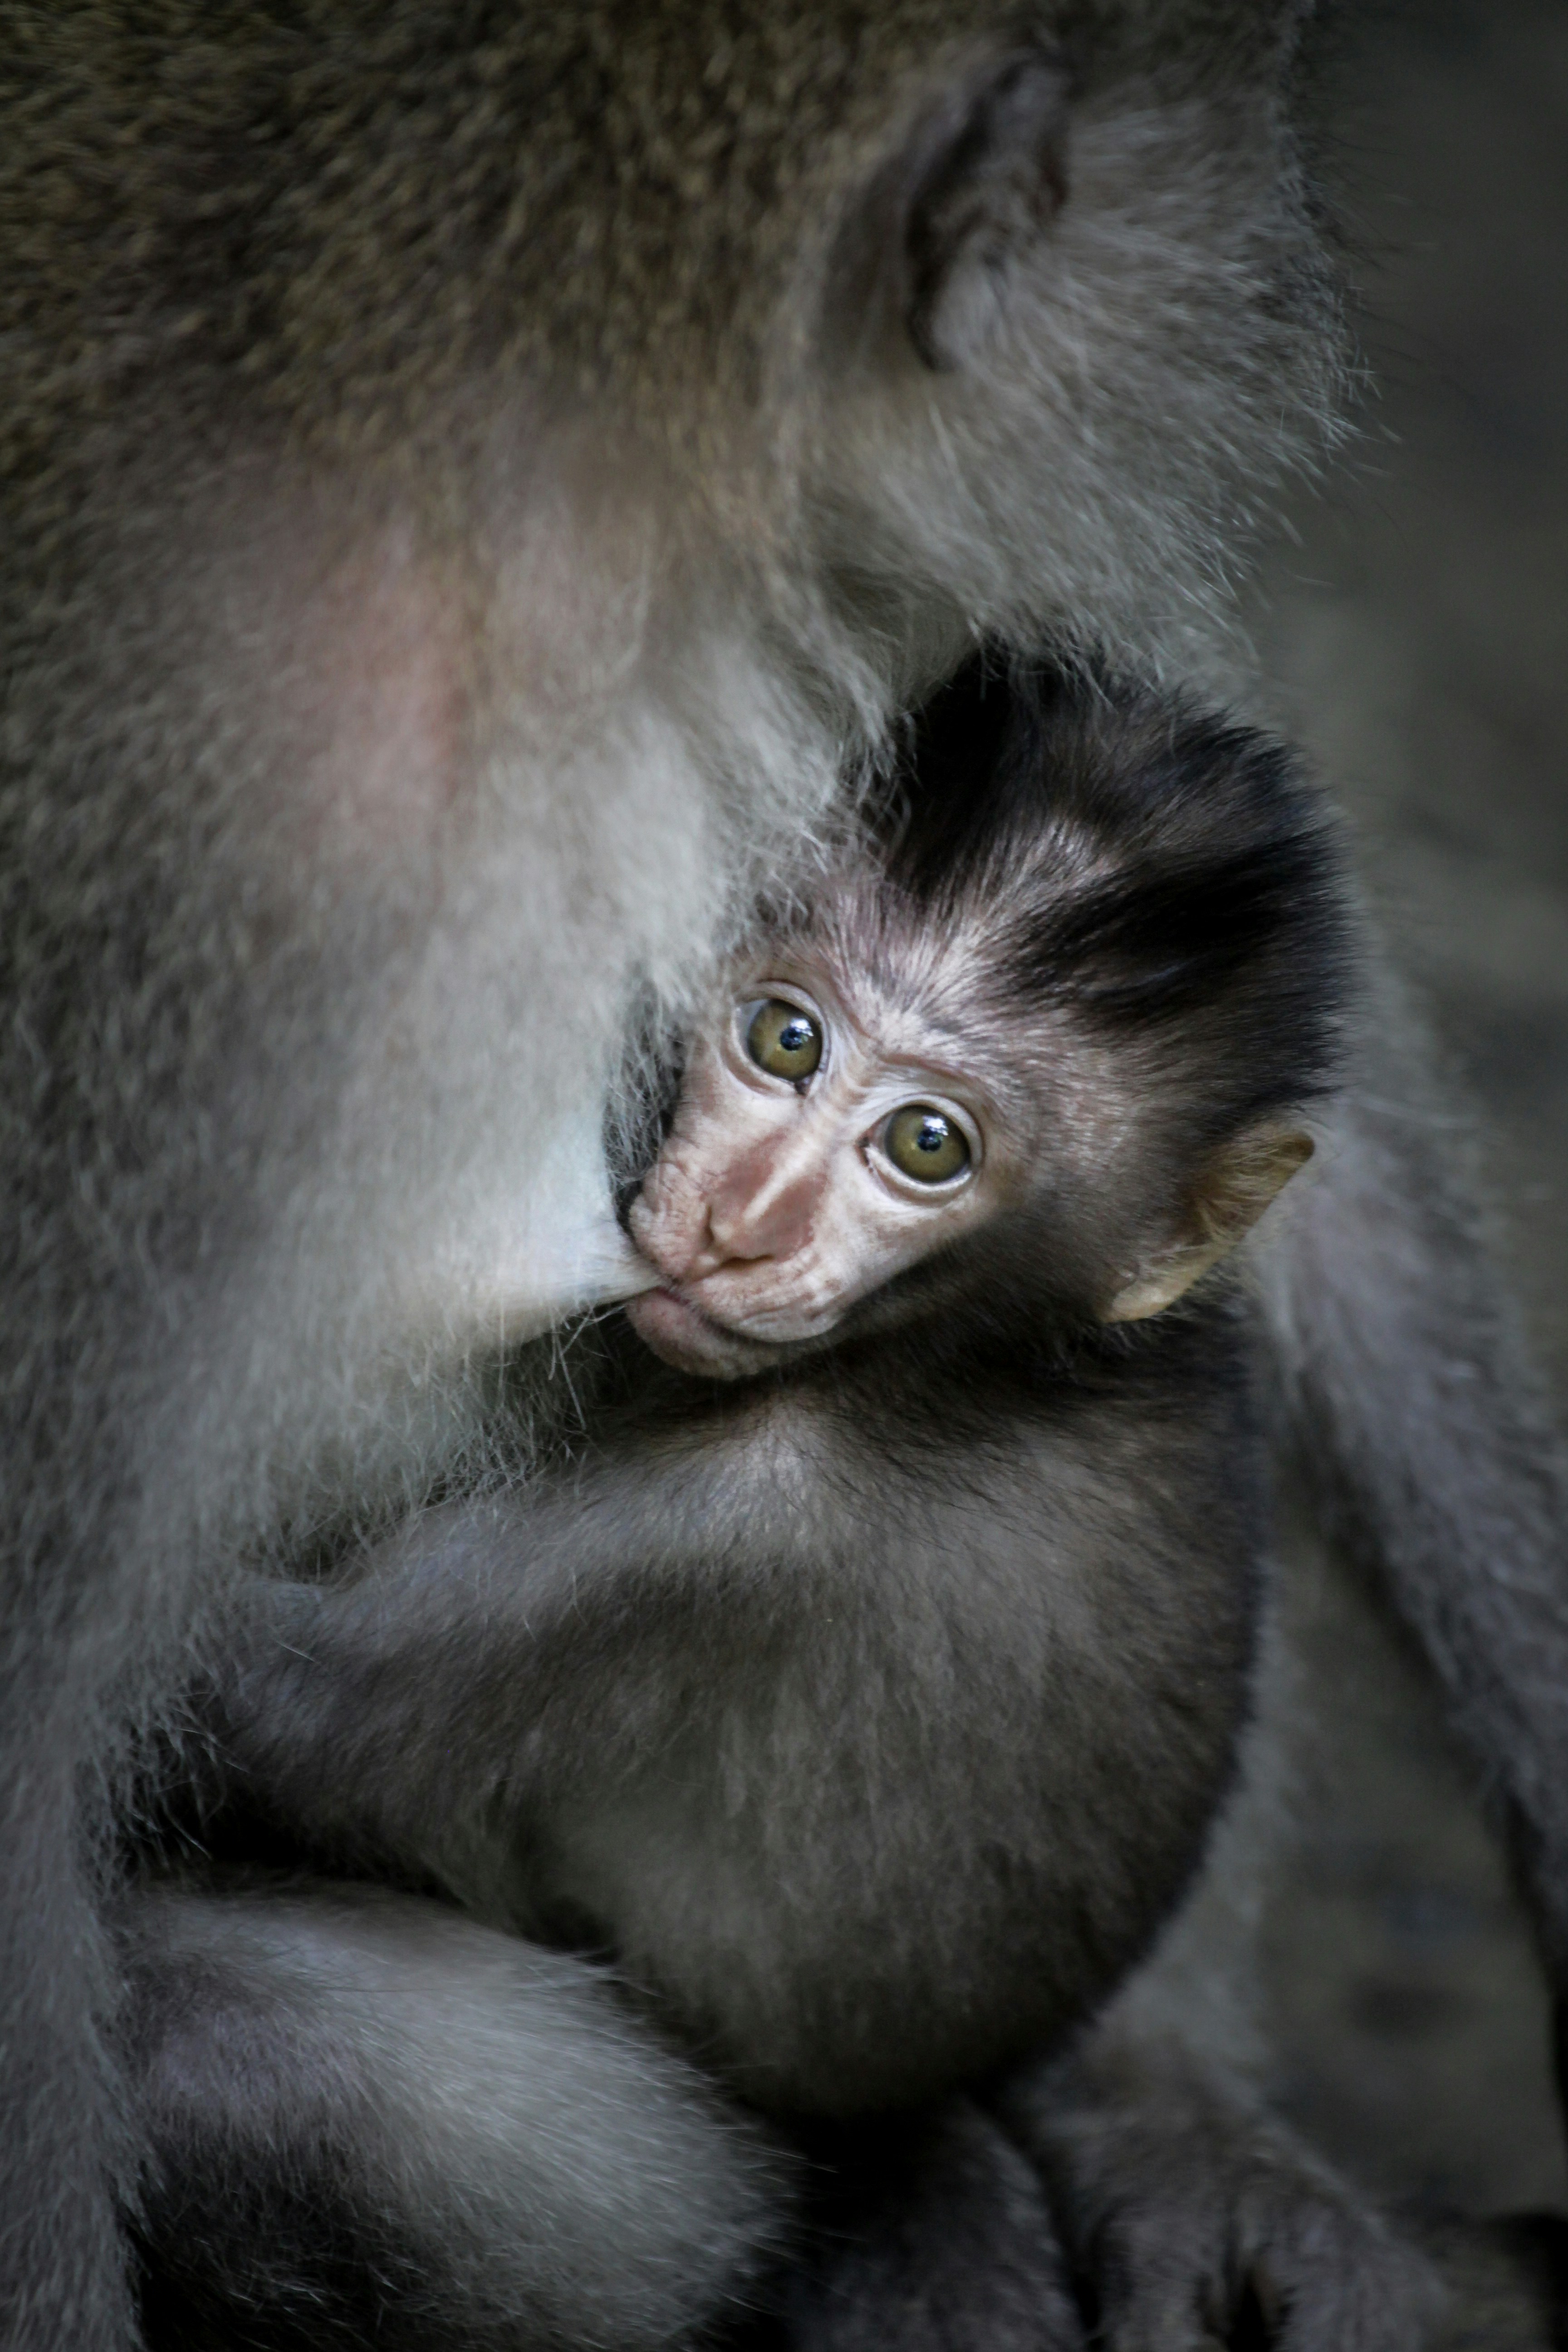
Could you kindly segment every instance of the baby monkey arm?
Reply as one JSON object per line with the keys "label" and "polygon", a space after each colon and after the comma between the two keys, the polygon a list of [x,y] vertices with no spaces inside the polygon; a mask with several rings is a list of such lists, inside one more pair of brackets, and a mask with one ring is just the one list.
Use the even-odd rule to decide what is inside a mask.
{"label": "baby monkey arm", "polygon": [[240,1596],[216,1673],[195,1699],[205,1754],[195,1769],[204,1808],[237,1804],[340,1865],[374,1867],[451,1885],[471,1874],[496,1843],[492,1822],[521,1799],[535,1714],[527,1702],[531,1679],[543,1705],[538,1627],[559,1614],[560,1587],[548,1558],[553,1515],[510,1498],[425,1513],[367,1558],[353,1580],[319,1583],[252,1579]]}

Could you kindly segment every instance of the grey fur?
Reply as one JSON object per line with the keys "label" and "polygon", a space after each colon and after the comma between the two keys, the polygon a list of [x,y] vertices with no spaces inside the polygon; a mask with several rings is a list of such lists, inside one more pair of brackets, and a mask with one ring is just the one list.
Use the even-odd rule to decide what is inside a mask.
{"label": "grey fur", "polygon": [[[1568,1516],[1568,1464],[1514,1305],[1496,1274],[1469,1175],[1467,1129],[1426,1070],[1422,1031],[1393,975],[1384,972],[1360,1045],[1357,1071],[1329,1145],[1324,1185],[1303,1197],[1287,1250],[1263,1255],[1266,1305],[1276,1334],[1284,1438],[1322,1522],[1415,1635],[1447,1696],[1450,1717],[1471,1751],[1530,1903],[1546,1963],[1559,1987],[1568,1968],[1568,1590],[1563,1555]],[[1387,1215],[1391,1197],[1405,1203],[1396,1225]]]}
{"label": "grey fur", "polygon": [[[533,1441],[495,1420],[497,1332],[546,1319],[590,1269],[599,1101],[636,978],[679,1003],[759,864],[794,848],[886,713],[990,625],[1206,668],[1223,659],[1226,587],[1281,468],[1320,447],[1342,379],[1334,305],[1280,97],[1297,8],[1215,0],[1013,9],[901,5],[846,13],[583,6],[470,18],[416,2],[296,11],[10,0],[0,13],[0,610],[6,698],[0,751],[5,1546],[0,2289],[9,2342],[102,2352],[131,2340],[114,2209],[141,2165],[100,2028],[115,1992],[97,1916],[105,1830],[129,1729],[165,1717],[205,1609],[243,1559],[289,1558],[326,1527],[384,1520],[445,1474]],[[1308,1284],[1279,1276],[1299,1434],[1369,1563],[1397,1560],[1401,1601],[1444,1668],[1553,1921],[1568,1878],[1557,1740],[1558,1474],[1463,1204],[1412,1231],[1405,1208],[1450,1154],[1416,1087],[1378,1079],[1346,1208],[1326,1186]],[[926,366],[910,337],[907,199],[1027,58],[1054,214],[1018,200],[1016,137],[997,177],[999,238],[964,234]],[[1479,1376],[1433,1383],[1437,1444],[1399,1406],[1411,1338]],[[1394,1255],[1375,1235],[1402,1236],[1377,1370],[1355,1326]],[[531,1408],[546,1434],[558,1407],[547,1355]]]}
{"label": "grey fur", "polygon": [[[114,2209],[138,2166],[100,2027],[113,2002],[98,1914],[107,1828],[129,1732],[163,1717],[205,1611],[241,1561],[289,1556],[324,1527],[384,1518],[495,1441],[497,1341],[593,1286],[598,1107],[635,984],[679,1002],[758,866],[795,845],[891,703],[992,622],[1175,658],[1219,641],[1228,573],[1279,471],[1318,446],[1341,378],[1334,310],[1280,97],[1298,8],[1232,0],[1013,7],[919,0],[842,10],[590,5],[471,13],[421,0],[279,7],[8,0],[0,11],[0,615],[6,696],[0,745],[0,1199],[5,1370],[0,1979],[0,2325],[23,2352],[105,2352],[132,2339]],[[994,178],[997,236],[941,173],[961,246],[922,259],[925,303],[959,365],[931,373],[903,324],[909,195],[1005,85],[1051,94],[1038,152],[1068,196],[1052,222],[1018,199],[1016,156]],[[1079,93],[1062,130],[1062,59]]]}
{"label": "grey fur", "polygon": [[[440,2343],[460,2311],[463,2344],[668,2344],[745,2291],[766,2252],[780,2250],[791,2168],[761,2131],[620,2011],[602,1972],[489,1931],[426,1901],[340,1886],[194,1898],[170,1890],[139,1899],[126,1945],[132,2038],[125,2068],[154,2156],[142,2226],[157,2231],[162,2269],[150,2315],[161,2344],[258,2329],[267,2341]],[[222,2233],[225,2296],[213,2295],[208,2275],[215,2226]],[[156,2164],[163,2148],[180,2151],[165,2178]]]}

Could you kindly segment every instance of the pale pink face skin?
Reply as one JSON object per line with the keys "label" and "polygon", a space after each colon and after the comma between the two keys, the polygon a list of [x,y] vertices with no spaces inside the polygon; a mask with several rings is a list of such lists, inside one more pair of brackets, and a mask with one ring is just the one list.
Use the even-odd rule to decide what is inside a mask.
{"label": "pale pink face skin", "polygon": [[[674,1128],[629,1214],[633,1241],[662,1279],[626,1307],[640,1337],[668,1363],[704,1377],[742,1378],[765,1369],[784,1347],[827,1334],[852,1304],[937,1246],[983,1223],[1018,1192],[1020,1152],[997,1103],[965,1064],[960,1040],[862,975],[849,980],[804,940],[737,980],[692,1048]],[[913,1104],[938,1111],[963,1134],[970,1153],[965,1172],[937,1185],[906,1174],[888,1157],[886,1129],[893,1113]],[[758,1004],[775,998],[809,1014],[824,1041],[820,1067],[803,1083],[768,1074],[747,1050],[749,1023]]]}

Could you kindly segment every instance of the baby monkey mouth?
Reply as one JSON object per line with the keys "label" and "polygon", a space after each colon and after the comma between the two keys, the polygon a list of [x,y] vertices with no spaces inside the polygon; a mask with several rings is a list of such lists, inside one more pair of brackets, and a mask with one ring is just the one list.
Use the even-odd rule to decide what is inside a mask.
{"label": "baby monkey mouth", "polygon": [[635,1330],[655,1354],[676,1369],[710,1377],[739,1378],[760,1370],[776,1356],[777,1345],[733,1328],[697,1306],[681,1287],[671,1284],[644,1291],[626,1303],[625,1311]]}

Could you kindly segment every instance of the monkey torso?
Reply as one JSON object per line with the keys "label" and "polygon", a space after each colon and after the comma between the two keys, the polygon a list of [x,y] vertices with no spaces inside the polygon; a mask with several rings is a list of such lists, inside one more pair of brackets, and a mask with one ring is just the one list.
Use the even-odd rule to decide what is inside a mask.
{"label": "monkey torso", "polygon": [[252,1773],[341,1860],[344,1848],[432,1878],[480,1916],[542,1941],[608,1955],[659,2021],[763,2105],[851,2114],[920,2097],[1049,2041],[1100,1999],[1146,1945],[1192,1873],[1229,1773],[1248,1692],[1260,1532],[1243,1335],[1228,1307],[1212,1306],[1077,1349],[946,1360],[920,1329],[821,1360],[802,1378],[710,1388],[649,1365],[569,1465],[505,1499],[429,1514],[349,1585],[310,1595],[286,1656],[248,1689],[241,1743]]}

